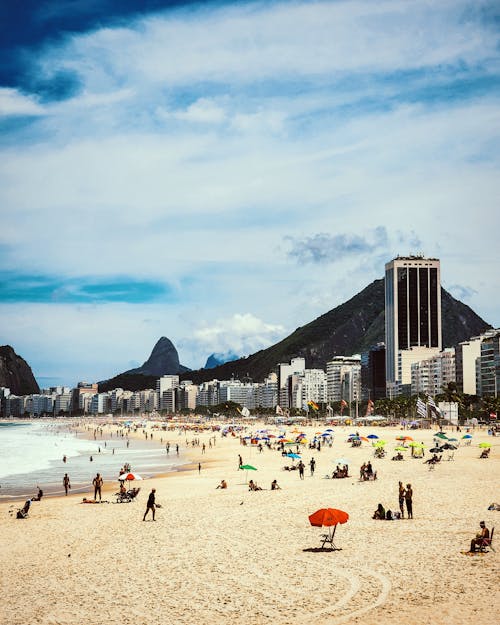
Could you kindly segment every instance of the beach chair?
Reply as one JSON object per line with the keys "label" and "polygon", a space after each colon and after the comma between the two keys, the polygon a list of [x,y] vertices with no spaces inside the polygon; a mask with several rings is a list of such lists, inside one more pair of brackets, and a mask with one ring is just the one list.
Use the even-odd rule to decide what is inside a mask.
{"label": "beach chair", "polygon": [[492,551],[496,552],[495,551],[494,546],[493,548],[492,543],[494,532],[494,528],[493,526],[489,538],[484,538],[482,542],[483,543],[479,545],[479,551],[484,553],[488,553],[487,548],[488,547],[490,547]]}
{"label": "beach chair", "polygon": [[330,545],[332,550],[335,551],[335,550],[339,550],[341,549],[337,547],[333,541],[334,541],[334,537],[336,528],[336,525],[333,526],[333,531],[321,535],[322,542],[321,547],[322,549],[325,548],[325,545],[328,544]]}

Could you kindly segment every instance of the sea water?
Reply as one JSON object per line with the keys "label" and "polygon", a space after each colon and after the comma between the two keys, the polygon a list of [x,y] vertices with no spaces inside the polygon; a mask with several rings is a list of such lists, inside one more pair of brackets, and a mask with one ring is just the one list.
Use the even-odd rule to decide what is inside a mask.
{"label": "sea water", "polygon": [[86,435],[52,422],[0,422],[0,499],[7,499],[36,493],[38,485],[42,488],[45,494],[63,494],[62,480],[65,473],[69,475],[73,492],[88,492],[93,478],[98,471],[102,476],[105,482],[111,480],[116,482],[121,467],[127,463],[131,465],[131,469],[145,478],[174,470],[182,459],[174,453],[166,454],[165,445],[160,445],[158,441],[130,439],[128,448],[126,437],[106,435],[102,438],[90,439]]}

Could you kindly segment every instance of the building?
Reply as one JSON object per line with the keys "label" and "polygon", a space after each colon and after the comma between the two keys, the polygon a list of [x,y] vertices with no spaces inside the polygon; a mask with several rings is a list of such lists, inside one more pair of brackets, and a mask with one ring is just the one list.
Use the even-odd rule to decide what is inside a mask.
{"label": "building", "polygon": [[467,341],[461,342],[455,348],[456,380],[457,386],[457,390],[462,393],[470,395],[477,395],[476,372],[477,366],[481,353],[481,337],[474,337]]}
{"label": "building", "polygon": [[222,403],[230,401],[240,404],[242,406],[252,409],[256,407],[258,392],[257,394],[258,384],[256,383],[244,382],[232,379],[227,381],[221,381],[219,384],[219,402]]}
{"label": "building", "polygon": [[480,353],[480,357],[478,363],[478,394],[482,397],[498,397],[500,385],[500,328],[486,333],[481,340]]}
{"label": "building", "polygon": [[78,382],[77,387],[72,390],[72,409],[75,411],[79,411],[88,412],[88,403],[87,399],[98,392],[98,387],[97,383]]}
{"label": "building", "polygon": [[165,375],[158,379],[156,389],[158,396],[157,404],[159,410],[166,410],[169,412],[175,412],[176,408],[175,397],[175,390],[179,385],[179,375]]}
{"label": "building", "polygon": [[288,363],[279,363],[277,366],[276,371],[278,382],[278,403],[283,408],[287,408],[292,407],[292,388],[289,379],[293,374],[303,374],[305,370],[305,358],[294,358]]}
{"label": "building", "polygon": [[257,407],[264,408],[275,408],[278,402],[278,375],[273,371],[264,381],[258,385],[257,394]]}
{"label": "building", "polygon": [[429,359],[411,364],[411,394],[414,395],[421,393],[433,396],[442,393],[449,383],[453,383],[456,381],[455,352],[454,348],[449,348]]}
{"label": "building", "polygon": [[440,260],[418,256],[396,257],[385,266],[385,313],[386,379],[387,393],[390,397],[402,393],[408,394],[411,389],[411,364],[427,359],[440,352],[442,348]]}
{"label": "building", "polygon": [[362,389],[361,391],[363,400],[378,400],[386,397],[386,381],[385,358],[386,351],[384,343],[380,343],[371,347],[368,351],[361,354],[361,383]]}
{"label": "building", "polygon": [[326,391],[326,399],[329,404],[343,400],[349,403],[361,400],[361,356],[356,356],[348,357],[338,356],[327,362],[326,377],[327,388]]}

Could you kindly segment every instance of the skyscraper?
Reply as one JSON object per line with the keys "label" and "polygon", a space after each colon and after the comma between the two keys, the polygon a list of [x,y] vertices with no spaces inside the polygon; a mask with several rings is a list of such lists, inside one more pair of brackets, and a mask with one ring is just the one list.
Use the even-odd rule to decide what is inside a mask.
{"label": "skyscraper", "polygon": [[425,258],[421,256],[396,257],[385,266],[385,318],[386,350],[386,373],[387,391],[389,396],[409,392],[411,383],[411,364],[430,357],[440,352],[442,347],[441,306],[440,263],[438,259]]}

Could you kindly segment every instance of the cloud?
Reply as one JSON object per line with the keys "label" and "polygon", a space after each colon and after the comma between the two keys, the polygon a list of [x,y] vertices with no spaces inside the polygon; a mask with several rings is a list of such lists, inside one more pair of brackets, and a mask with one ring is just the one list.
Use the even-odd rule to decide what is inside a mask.
{"label": "cloud", "polygon": [[200,353],[235,353],[247,355],[266,347],[283,338],[285,331],[284,326],[267,323],[250,313],[235,314],[228,318],[222,318],[211,324],[206,324],[192,331],[192,338],[180,340],[180,347],[192,346]]}
{"label": "cloud", "polygon": [[355,234],[345,234],[331,235],[322,233],[300,239],[289,237],[285,238],[291,242],[291,249],[288,254],[299,263],[307,262],[318,263],[333,263],[342,260],[348,256],[356,256],[374,252],[377,248],[386,248],[388,239],[386,229],[382,225],[365,238]]}
{"label": "cloud", "polygon": [[447,285],[447,290],[457,299],[462,301],[466,301],[470,300],[473,296],[478,294],[477,290],[471,287],[463,285],[457,284],[453,284],[448,286]]}
{"label": "cloud", "polygon": [[0,117],[15,116],[36,116],[44,114],[44,108],[37,102],[37,98],[35,96],[23,94],[16,89],[10,88],[0,88]]}

